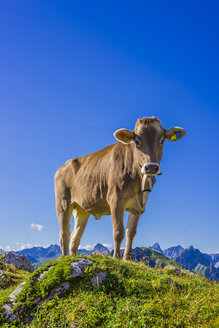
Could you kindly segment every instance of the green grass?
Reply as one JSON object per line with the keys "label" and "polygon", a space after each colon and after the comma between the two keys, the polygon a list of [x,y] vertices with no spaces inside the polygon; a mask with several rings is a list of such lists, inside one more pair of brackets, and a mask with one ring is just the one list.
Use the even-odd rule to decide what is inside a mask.
{"label": "green grass", "polygon": [[[17,298],[16,310],[24,309],[27,314],[33,306],[33,301],[37,296],[44,300],[48,295],[50,291],[59,286],[62,281],[69,281],[71,285],[71,290],[61,298],[56,297],[51,301],[36,309],[32,323],[24,325],[22,315],[15,326],[7,324],[2,318],[0,322],[1,327],[28,327],[33,328],[44,327],[48,328],[53,327],[104,327],[108,328],[121,327],[181,327],[192,327],[196,328],[203,327],[217,327],[218,305],[219,285],[197,275],[193,277],[186,273],[179,273],[173,270],[165,270],[150,268],[141,263],[125,262],[105,256],[95,256],[88,257],[95,263],[92,267],[87,267],[81,277],[70,278],[71,269],[69,264],[77,258],[67,257],[58,259],[35,271],[28,279],[23,291]],[[96,273],[102,271],[109,272],[106,280],[97,288],[92,284],[91,279]],[[39,283],[34,278],[43,270],[50,265],[54,266]],[[0,296],[0,314],[3,300]],[[9,295],[7,289],[5,294]]]}

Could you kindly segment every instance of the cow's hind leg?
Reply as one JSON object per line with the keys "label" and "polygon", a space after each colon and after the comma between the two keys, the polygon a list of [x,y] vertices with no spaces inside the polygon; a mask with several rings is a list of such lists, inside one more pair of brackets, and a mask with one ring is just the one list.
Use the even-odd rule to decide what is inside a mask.
{"label": "cow's hind leg", "polygon": [[134,215],[130,213],[129,216],[126,231],[126,243],[125,250],[123,258],[125,260],[132,260],[132,245],[133,239],[136,233],[138,221],[140,217],[140,215]]}
{"label": "cow's hind leg", "polygon": [[75,255],[77,252],[80,242],[81,238],[87,223],[89,216],[89,214],[85,211],[79,208],[73,210],[74,220],[75,220],[74,227],[70,240],[70,255]]}
{"label": "cow's hind leg", "polygon": [[70,203],[70,201],[65,198],[63,199],[58,199],[56,203],[56,207],[58,219],[60,227],[60,245],[62,253],[63,256],[67,255],[68,249],[69,251],[70,231],[70,223],[72,212],[72,207]]}

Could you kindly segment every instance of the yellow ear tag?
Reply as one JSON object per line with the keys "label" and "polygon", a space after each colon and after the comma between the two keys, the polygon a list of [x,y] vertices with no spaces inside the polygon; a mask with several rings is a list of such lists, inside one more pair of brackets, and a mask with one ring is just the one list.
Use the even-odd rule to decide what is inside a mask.
{"label": "yellow ear tag", "polygon": [[172,141],[177,139],[176,135],[172,135],[174,136],[171,136],[171,141]]}
{"label": "yellow ear tag", "polygon": [[129,143],[130,141],[130,139],[129,138],[124,136],[123,140],[125,141],[123,142]]}

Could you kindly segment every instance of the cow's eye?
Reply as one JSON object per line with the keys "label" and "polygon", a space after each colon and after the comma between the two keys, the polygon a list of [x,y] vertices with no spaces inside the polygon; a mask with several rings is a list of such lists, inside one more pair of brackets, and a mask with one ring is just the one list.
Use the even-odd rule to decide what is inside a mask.
{"label": "cow's eye", "polygon": [[162,146],[164,143],[164,139],[162,139],[161,142]]}
{"label": "cow's eye", "polygon": [[136,141],[136,147],[140,147],[140,143],[136,138],[135,143]]}

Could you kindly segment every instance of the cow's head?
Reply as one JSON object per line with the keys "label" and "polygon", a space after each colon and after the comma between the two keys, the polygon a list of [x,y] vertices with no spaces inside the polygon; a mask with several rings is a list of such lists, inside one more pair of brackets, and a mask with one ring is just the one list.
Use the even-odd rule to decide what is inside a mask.
{"label": "cow's head", "polygon": [[163,149],[163,145],[165,140],[173,141],[177,141],[185,136],[185,130],[179,127],[175,127],[168,130],[165,130],[158,119],[154,117],[146,117],[138,120],[133,131],[128,130],[123,128],[115,131],[114,136],[118,141],[124,144],[129,144],[133,143],[135,151],[135,157],[141,167],[142,174],[147,174],[147,176],[153,176],[160,173],[160,162],[162,157]]}

